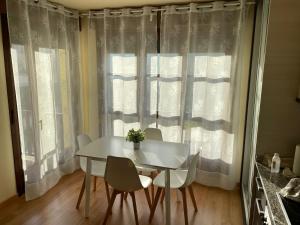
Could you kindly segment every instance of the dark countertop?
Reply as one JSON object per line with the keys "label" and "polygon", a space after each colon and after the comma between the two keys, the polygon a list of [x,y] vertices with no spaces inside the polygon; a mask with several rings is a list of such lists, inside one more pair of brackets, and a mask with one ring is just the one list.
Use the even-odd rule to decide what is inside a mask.
{"label": "dark countertop", "polygon": [[261,179],[264,190],[268,204],[269,209],[271,213],[274,224],[275,225],[288,225],[288,223],[286,220],[283,209],[281,207],[280,202],[278,198],[276,193],[277,193],[284,187],[285,187],[289,180],[288,178],[284,177],[281,173],[279,174],[275,174],[271,173],[270,169],[266,167],[259,163],[256,163],[258,171],[258,173]]}

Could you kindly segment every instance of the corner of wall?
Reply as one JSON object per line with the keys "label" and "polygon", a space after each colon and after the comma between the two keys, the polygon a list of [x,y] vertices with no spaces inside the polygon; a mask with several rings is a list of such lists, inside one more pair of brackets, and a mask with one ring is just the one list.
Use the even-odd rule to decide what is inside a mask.
{"label": "corner of wall", "polygon": [[16,188],[14,167],[12,146],[12,142],[10,130],[10,126],[8,105],[8,101],[6,85],[6,81],[4,67],[4,61],[3,50],[2,37],[1,26],[0,29],[0,144],[1,142],[0,151],[0,178],[1,182],[0,189],[0,203],[15,195],[16,195]]}

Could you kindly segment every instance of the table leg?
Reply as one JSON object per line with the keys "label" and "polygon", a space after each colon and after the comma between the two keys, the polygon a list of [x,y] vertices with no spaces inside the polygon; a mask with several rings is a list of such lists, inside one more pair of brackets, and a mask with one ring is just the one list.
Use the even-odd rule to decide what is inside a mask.
{"label": "table leg", "polygon": [[87,157],[86,174],[85,191],[85,217],[87,218],[89,217],[90,201],[90,191],[91,175],[91,159]]}
{"label": "table leg", "polygon": [[165,216],[166,225],[170,225],[171,223],[171,211],[170,207],[171,209],[170,196],[170,169],[166,169],[165,174],[165,204],[166,214]]}

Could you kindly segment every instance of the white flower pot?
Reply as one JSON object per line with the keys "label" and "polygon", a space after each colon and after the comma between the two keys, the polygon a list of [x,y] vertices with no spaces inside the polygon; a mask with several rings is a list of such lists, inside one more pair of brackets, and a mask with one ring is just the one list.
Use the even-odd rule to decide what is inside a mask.
{"label": "white flower pot", "polygon": [[134,143],[134,150],[139,150],[140,148],[140,143]]}

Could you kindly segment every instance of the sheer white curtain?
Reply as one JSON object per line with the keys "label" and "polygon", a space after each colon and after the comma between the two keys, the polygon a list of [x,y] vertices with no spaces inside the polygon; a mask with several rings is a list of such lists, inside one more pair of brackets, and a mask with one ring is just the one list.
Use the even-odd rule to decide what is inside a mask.
{"label": "sheer white curtain", "polygon": [[11,45],[11,52],[19,118],[23,166],[25,175],[26,200],[30,200],[40,196],[56,184],[62,175],[73,172],[78,167],[77,161],[74,157],[76,146],[76,137],[80,129],[80,97],[79,84],[80,68],[78,14],[74,13],[64,13],[63,6],[56,9],[49,8],[46,1],[22,0],[7,0],[9,29]]}
{"label": "sheer white curtain", "polygon": [[[157,51],[157,17],[156,13],[152,13],[150,6],[142,9],[142,13],[132,14],[129,9],[123,9],[121,14],[112,14],[110,10],[105,10],[103,15],[96,15],[91,11],[89,18],[89,56],[90,64],[89,69],[91,97],[99,96],[89,105],[91,126],[95,126],[95,114],[98,115],[98,121],[96,125],[99,129],[93,132],[91,136],[95,137],[105,135],[125,136],[130,128],[145,128],[149,126],[155,126],[156,116],[156,111],[153,105],[155,96],[152,96],[151,87],[150,65],[148,62]],[[91,113],[96,111],[96,114]]]}
{"label": "sheer white curtain", "polygon": [[[91,98],[97,93],[98,98],[90,102],[90,119],[95,127],[94,118],[99,118],[99,122],[95,125],[100,128],[94,132],[94,136],[108,135],[125,136],[130,128],[136,128],[157,127],[161,129],[164,141],[177,142],[183,142],[190,145],[191,154],[201,150],[201,155],[198,167],[197,181],[204,184],[230,189],[234,188],[239,179],[239,157],[241,149],[236,146],[240,135],[238,131],[240,116],[239,112],[242,58],[241,49],[241,31],[245,6],[224,6],[224,2],[214,2],[212,8],[198,8],[196,4],[189,4],[190,10],[177,10],[175,6],[166,6],[161,14],[161,23],[157,25],[158,20],[157,12],[151,12],[151,8],[144,8],[142,13],[136,13],[124,8],[121,13],[112,14],[110,10],[105,10],[103,15],[96,15],[91,12],[89,17],[90,75]],[[99,81],[95,85],[95,78]]]}
{"label": "sheer white curtain", "polygon": [[239,179],[237,152],[242,150],[236,147],[238,138],[239,108],[240,97],[239,93],[241,72],[238,66],[241,62],[239,52],[243,7],[224,7],[224,2],[213,2],[213,8],[208,8],[197,9],[197,4],[190,4],[190,11],[177,11],[175,6],[167,6],[162,14],[161,29],[161,46],[159,69],[160,77],[158,83],[158,126],[162,131],[165,140],[170,141],[190,143],[191,153],[201,150],[201,158],[198,168],[197,180],[201,183],[230,189],[234,188]]}

